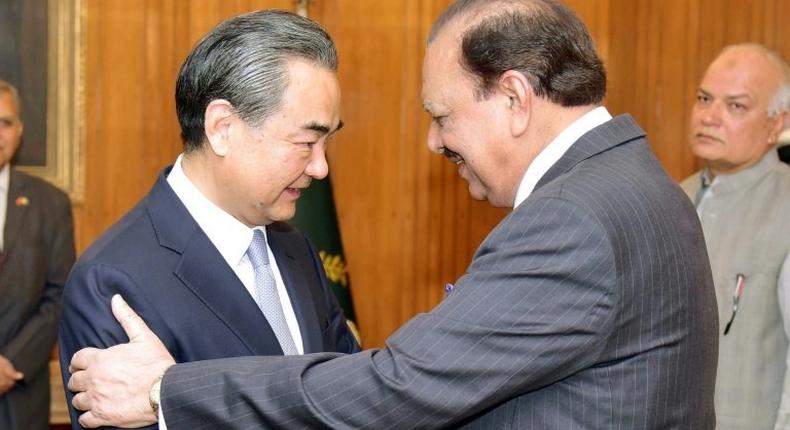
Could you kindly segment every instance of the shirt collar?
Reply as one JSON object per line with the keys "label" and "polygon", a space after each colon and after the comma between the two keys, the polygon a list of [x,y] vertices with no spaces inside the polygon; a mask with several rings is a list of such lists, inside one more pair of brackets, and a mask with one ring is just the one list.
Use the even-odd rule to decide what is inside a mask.
{"label": "shirt collar", "polygon": [[5,191],[9,191],[10,177],[10,163],[6,163],[0,170],[0,190]]}
{"label": "shirt collar", "polygon": [[715,190],[715,193],[719,195],[748,189],[771,171],[775,169],[781,164],[776,150],[772,148],[754,165],[746,169],[730,174],[722,174],[716,175],[710,182],[710,173],[707,168],[703,170],[701,175],[703,185],[707,184]]}
{"label": "shirt collar", "polygon": [[581,136],[596,127],[612,119],[611,115],[604,106],[599,106],[579,118],[566,128],[543,149],[529,165],[518,187],[514,204],[514,208],[527,199],[543,176],[567,151]]}
{"label": "shirt collar", "polygon": [[[253,235],[253,230],[213,203],[198,189],[186,175],[181,165],[183,153],[177,159],[167,178],[168,183],[187,209],[191,215],[230,266],[235,267],[244,256],[251,242]],[[255,227],[261,230],[266,237],[266,227]]]}

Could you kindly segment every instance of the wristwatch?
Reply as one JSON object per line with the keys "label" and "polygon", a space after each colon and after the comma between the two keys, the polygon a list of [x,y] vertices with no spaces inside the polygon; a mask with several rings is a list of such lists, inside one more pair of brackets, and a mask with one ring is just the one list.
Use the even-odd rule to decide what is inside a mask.
{"label": "wristwatch", "polygon": [[149,402],[152,409],[154,413],[158,418],[160,404],[161,384],[164,374],[162,374],[155,380],[149,392]]}

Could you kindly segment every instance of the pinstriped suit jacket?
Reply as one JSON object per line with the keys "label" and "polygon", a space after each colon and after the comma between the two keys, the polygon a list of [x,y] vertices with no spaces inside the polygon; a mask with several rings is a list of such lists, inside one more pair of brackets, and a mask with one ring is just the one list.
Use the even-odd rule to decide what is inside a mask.
{"label": "pinstriped suit jacket", "polygon": [[630,116],[620,116],[588,132],[547,172],[531,196],[511,213],[487,237],[454,290],[431,312],[416,316],[388,339],[386,348],[351,355],[319,354],[294,358],[254,357],[176,365],[165,376],[163,386],[163,414],[170,429],[251,428],[415,429],[420,428],[519,429],[714,429],[713,392],[716,368],[718,318],[710,269],[699,222],[687,197],[660,167],[638,126]]}

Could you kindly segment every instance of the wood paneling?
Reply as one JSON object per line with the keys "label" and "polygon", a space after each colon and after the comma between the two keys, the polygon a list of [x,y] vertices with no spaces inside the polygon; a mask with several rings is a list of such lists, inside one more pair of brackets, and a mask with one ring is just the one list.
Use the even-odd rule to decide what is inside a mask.
{"label": "wood paneling", "polygon": [[192,46],[205,32],[226,17],[261,8],[293,9],[292,0],[194,0],[87,0],[86,93],[86,203],[74,208],[78,250],[82,250],[110,225],[133,206],[150,188],[160,170],[173,161],[181,149],[174,103],[174,87],[178,69]]}
{"label": "wood paneling", "polygon": [[339,75],[343,94],[342,113],[346,126],[335,140],[329,154],[331,170],[359,325],[365,346],[379,346],[399,326],[416,313],[430,310],[444,295],[443,285],[461,276],[477,245],[506,212],[469,199],[465,182],[459,179],[454,165],[428,151],[426,141],[429,118],[421,109],[421,70],[425,41],[432,22],[449,1],[417,1],[367,2],[341,0],[315,2],[311,15],[325,26],[336,41],[340,59]]}
{"label": "wood paneling", "polygon": [[786,23],[790,8],[790,2],[783,0],[668,0],[660,1],[608,0],[611,26],[608,33],[609,53],[607,64],[609,75],[609,94],[606,104],[614,114],[630,112],[647,132],[651,145],[665,168],[677,180],[681,180],[702,166],[693,156],[688,145],[690,113],[697,87],[708,65],[723,47],[729,44],[745,42],[760,42],[782,53],[786,58],[790,57],[790,35]]}
{"label": "wood paneling", "polygon": [[[427,311],[443,298],[443,285],[461,276],[477,245],[506,212],[470,199],[453,166],[426,149],[428,118],[421,109],[420,75],[426,35],[434,19],[450,0],[312,0],[310,16],[325,25],[335,39],[340,55],[340,77],[343,94],[342,114],[347,126],[331,145],[329,158],[360,328],[366,346],[381,346],[387,336],[415,313]],[[229,16],[258,8],[273,7],[294,10],[293,0],[87,0],[87,90],[86,201],[75,209],[78,246],[81,251],[148,191],[162,167],[172,162],[181,149],[173,99],[174,83],[178,68],[192,45],[213,25]],[[605,103],[613,113],[631,112],[647,131],[657,155],[672,176],[680,180],[698,167],[687,146],[688,118],[696,86],[706,66],[724,44],[750,40],[761,41],[790,55],[790,38],[784,22],[790,11],[787,0],[568,0],[568,4],[577,11],[590,28],[609,72],[609,95]]]}

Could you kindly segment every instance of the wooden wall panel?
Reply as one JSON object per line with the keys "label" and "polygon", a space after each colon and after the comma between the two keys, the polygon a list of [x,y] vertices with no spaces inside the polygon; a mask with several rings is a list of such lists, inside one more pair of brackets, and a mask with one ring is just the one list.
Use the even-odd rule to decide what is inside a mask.
{"label": "wooden wall panel", "polygon": [[150,188],[160,170],[173,161],[181,149],[174,103],[174,87],[178,69],[192,46],[206,31],[226,17],[261,8],[293,9],[292,0],[201,0],[197,1],[171,0],[86,0],[87,25],[86,50],[86,196],[84,204],[74,208],[78,251],[82,251],[103,231],[136,203]]}
{"label": "wooden wall panel", "polygon": [[454,165],[427,150],[426,139],[429,119],[421,107],[421,69],[426,37],[433,21],[449,1],[361,2],[360,1],[315,1],[311,13],[326,27],[337,43],[340,59],[339,73],[343,96],[342,113],[346,126],[335,140],[329,154],[333,181],[359,325],[366,346],[378,346],[405,321],[417,313],[429,310],[442,299],[444,283],[453,282],[462,274],[478,244],[505,213],[469,199],[466,184],[458,176]]}
{"label": "wooden wall panel", "polygon": [[[336,40],[341,58],[340,75],[344,98],[343,114],[349,125],[330,152],[330,160],[359,319],[366,345],[377,346],[401,323],[416,313],[428,310],[441,300],[441,285],[461,275],[473,252],[492,226],[507,212],[468,199],[465,183],[456,176],[453,167],[424,150],[428,119],[420,110],[419,72],[425,37],[434,19],[450,1],[411,0],[370,3],[344,0],[314,0],[311,10],[313,17],[324,24]],[[567,0],[589,27],[609,72],[609,95],[605,103],[614,114],[632,113],[646,130],[659,160],[673,177],[680,180],[700,167],[688,148],[688,122],[696,86],[707,64],[724,44],[748,40],[762,41],[787,53],[788,41],[781,17],[789,15],[787,0],[727,0],[723,8],[720,0],[669,0],[661,2],[624,0]]]}
{"label": "wooden wall panel", "polygon": [[609,53],[607,64],[609,75],[609,94],[606,104],[614,114],[631,112],[647,132],[652,146],[662,164],[676,180],[681,180],[702,166],[689,149],[689,120],[696,90],[707,66],[723,47],[729,44],[745,42],[761,42],[790,58],[790,33],[787,29],[786,18],[790,12],[790,3],[785,0],[666,0],[661,2],[624,0],[609,0],[610,30],[608,35]]}
{"label": "wooden wall panel", "polygon": [[[426,150],[428,118],[422,111],[420,94],[422,57],[428,29],[449,0],[312,0],[310,15],[327,27],[339,46],[343,118],[348,124],[331,145],[329,158],[359,321],[365,345],[377,346],[407,319],[436,305],[443,296],[442,285],[460,277],[478,244],[506,212],[471,200],[453,165]],[[82,250],[147,192],[161,168],[172,162],[181,149],[173,99],[175,76],[187,52],[200,36],[223,18],[258,8],[272,7],[294,10],[293,0],[87,0],[86,202],[75,209],[78,249]],[[609,72],[609,95],[605,103],[614,114],[629,112],[645,127],[658,157],[673,177],[680,180],[699,166],[687,148],[688,118],[696,86],[707,64],[724,44],[748,40],[762,41],[790,56],[790,38],[784,20],[790,13],[790,2],[783,0],[568,0],[591,30]]]}

